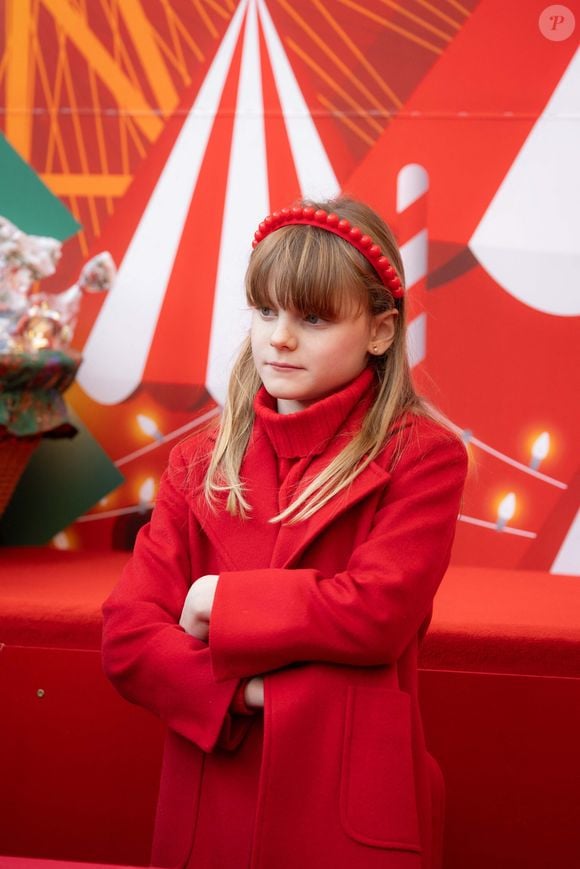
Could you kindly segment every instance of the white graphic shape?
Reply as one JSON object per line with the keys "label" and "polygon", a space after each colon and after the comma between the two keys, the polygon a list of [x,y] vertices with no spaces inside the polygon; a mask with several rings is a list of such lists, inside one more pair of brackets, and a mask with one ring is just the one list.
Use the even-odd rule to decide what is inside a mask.
{"label": "white graphic shape", "polygon": [[[405,276],[405,291],[407,296],[412,295],[412,288],[426,277],[428,272],[428,239],[426,205],[426,199],[424,199],[421,209],[415,209],[414,218],[416,233],[401,245],[400,249]],[[398,172],[396,191],[396,208],[398,215],[402,213],[427,194],[429,187],[429,175],[421,164],[412,163],[406,165]],[[407,355],[410,367],[414,367],[426,358],[427,352],[427,314],[423,312],[410,321],[407,330]]]}
{"label": "white graphic shape", "polygon": [[400,247],[405,274],[406,286],[407,291],[412,288],[415,284],[427,275],[428,262],[428,233],[425,228]]}
{"label": "white graphic shape", "polygon": [[562,316],[574,316],[580,314],[580,165],[580,51],[577,51],[538,121],[530,133],[472,237],[469,245],[476,257],[498,284],[521,302],[541,312]]}
{"label": "white graphic shape", "polygon": [[405,210],[424,194],[429,190],[429,177],[427,172],[424,167],[419,164],[408,164],[399,171],[397,178],[396,207],[397,212],[400,213]]}
{"label": "white graphic shape", "polygon": [[258,0],[258,8],[278,93],[283,113],[290,146],[302,195],[314,198],[329,198],[338,194],[340,187],[295,76],[281,41],[277,33],[269,13],[263,0]]}
{"label": "white graphic shape", "polygon": [[407,357],[411,368],[420,363],[426,357],[427,327],[427,317],[426,313],[422,313],[412,320],[407,329]]}
{"label": "white graphic shape", "polygon": [[251,250],[251,242],[258,225],[269,212],[269,199],[260,60],[256,6],[254,0],[250,0],[246,21],[235,119],[233,131],[213,312],[206,383],[209,391],[217,401],[224,404],[230,369],[248,329],[248,317],[245,310],[243,280]]}
{"label": "white graphic shape", "polygon": [[127,399],[141,383],[154,333],[192,197],[203,160],[247,4],[247,0],[242,0],[233,17],[195,102],[184,124],[122,261],[115,284],[108,294],[83,351],[83,363],[79,370],[78,381],[87,394],[102,405],[113,405]]}
{"label": "white graphic shape", "polygon": [[550,570],[551,574],[562,574],[567,575],[580,576],[580,510],[579,510],[568,531],[566,536]]}

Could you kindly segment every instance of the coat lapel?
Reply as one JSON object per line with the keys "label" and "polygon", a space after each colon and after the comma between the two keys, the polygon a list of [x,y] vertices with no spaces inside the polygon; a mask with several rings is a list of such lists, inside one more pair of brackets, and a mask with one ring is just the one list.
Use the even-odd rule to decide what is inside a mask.
{"label": "coat lapel", "polygon": [[[205,533],[222,557],[227,570],[238,571],[266,568],[290,568],[316,537],[321,534],[348,509],[388,483],[392,475],[376,462],[371,462],[352,484],[320,509],[309,519],[295,525],[272,523],[267,521],[280,511],[278,471],[278,460],[267,436],[262,431],[250,442],[242,467],[242,476],[247,482],[249,500],[252,505],[251,519],[245,521],[228,513],[223,505],[213,512],[203,502],[191,505]],[[325,467],[340,448],[337,440],[308,464],[307,473],[309,480]]]}
{"label": "coat lapel", "polygon": [[[326,504],[307,520],[294,525],[282,525],[273,550],[271,566],[275,568],[290,568],[314,539],[322,533],[347,510],[386,484],[390,478],[390,473],[372,461],[367,468],[356,478],[351,485]],[[311,475],[315,474],[319,468],[311,467]],[[327,460],[320,461],[315,464],[325,464]]]}

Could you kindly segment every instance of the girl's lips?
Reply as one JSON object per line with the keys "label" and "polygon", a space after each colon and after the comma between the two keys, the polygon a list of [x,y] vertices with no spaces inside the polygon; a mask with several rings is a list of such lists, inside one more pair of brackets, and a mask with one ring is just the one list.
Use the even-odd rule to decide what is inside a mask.
{"label": "girl's lips", "polygon": [[295,366],[284,363],[270,362],[266,365],[268,365],[276,369],[283,370],[301,370],[300,366]]}

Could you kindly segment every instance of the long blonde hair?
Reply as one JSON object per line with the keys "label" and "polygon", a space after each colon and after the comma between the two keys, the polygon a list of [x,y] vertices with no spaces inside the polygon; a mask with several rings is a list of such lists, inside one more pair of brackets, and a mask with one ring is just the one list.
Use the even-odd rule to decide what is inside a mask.
{"label": "long blonde hair", "polygon": [[[345,447],[303,490],[287,508],[269,521],[293,524],[308,518],[353,481],[375,458],[388,441],[392,423],[408,411],[432,418],[459,436],[453,424],[413,389],[406,347],[405,298],[394,300],[369,262],[354,246],[326,230],[307,225],[291,225],[274,231],[258,244],[251,256],[245,279],[247,302],[253,308],[277,306],[305,315],[315,314],[325,319],[337,318],[356,307],[372,316],[396,308],[394,339],[386,354],[372,358],[377,380],[375,400],[362,421],[361,428]],[[232,372],[225,404],[204,484],[206,502],[215,507],[219,494],[227,493],[226,510],[245,519],[252,512],[240,475],[241,464],[248,445],[254,421],[253,401],[261,382],[253,361],[250,339],[246,338]],[[341,197],[333,200],[316,202],[309,200],[298,202],[302,206],[310,205],[335,213],[371,236],[391,262],[404,286],[404,269],[396,239],[388,226],[369,206],[350,198]],[[402,449],[399,442],[393,454],[393,467]]]}

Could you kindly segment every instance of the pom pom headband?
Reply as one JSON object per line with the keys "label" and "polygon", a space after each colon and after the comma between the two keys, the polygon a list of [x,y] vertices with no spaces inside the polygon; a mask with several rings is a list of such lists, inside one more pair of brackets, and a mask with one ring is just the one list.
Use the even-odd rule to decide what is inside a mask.
{"label": "pom pom headband", "polygon": [[396,300],[403,297],[404,289],[394,268],[379,246],[357,226],[353,226],[348,220],[340,218],[337,214],[309,206],[303,207],[284,208],[266,217],[260,225],[254,236],[252,247],[255,248],[260,241],[272,232],[284,226],[293,225],[311,225],[334,233],[354,246],[369,262],[375,270],[384,285]]}

